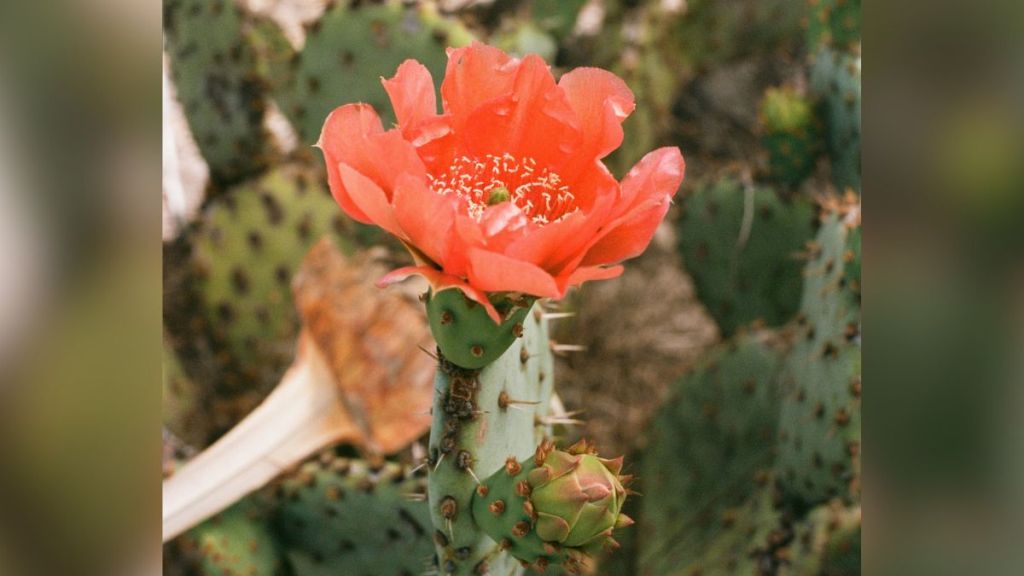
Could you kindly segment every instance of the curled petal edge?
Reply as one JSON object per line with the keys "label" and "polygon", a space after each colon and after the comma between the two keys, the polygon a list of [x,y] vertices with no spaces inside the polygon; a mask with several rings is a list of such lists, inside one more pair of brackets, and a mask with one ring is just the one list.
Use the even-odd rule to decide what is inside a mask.
{"label": "curled petal edge", "polygon": [[464,280],[428,266],[408,266],[391,271],[376,281],[376,285],[380,288],[384,288],[407,279],[412,276],[418,275],[426,279],[435,291],[440,291],[448,289],[460,289],[466,297],[482,306],[496,325],[501,325],[501,316],[487,297],[485,293],[471,286]]}

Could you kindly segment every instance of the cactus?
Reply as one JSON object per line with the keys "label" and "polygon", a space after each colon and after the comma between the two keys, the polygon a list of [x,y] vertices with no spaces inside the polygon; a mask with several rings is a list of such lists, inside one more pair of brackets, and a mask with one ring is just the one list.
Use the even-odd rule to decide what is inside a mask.
{"label": "cactus", "polygon": [[845,508],[838,502],[820,506],[809,513],[806,518],[793,527],[793,539],[785,556],[786,560],[777,573],[781,576],[800,576],[812,574],[826,576],[859,576],[861,572],[861,511],[860,506]]}
{"label": "cactus", "polygon": [[683,61],[687,67],[697,70],[737,59],[758,51],[769,51],[792,41],[799,29],[801,13],[801,3],[784,0],[771,0],[759,2],[751,2],[744,0],[691,0],[687,5],[673,35],[675,51],[682,56]]}
{"label": "cactus", "polygon": [[236,4],[230,0],[168,0],[164,5],[164,24],[166,44],[172,77],[192,132],[201,153],[209,166],[212,180],[220,187],[239,181],[256,173],[267,165],[272,149],[262,122],[266,104],[264,83],[258,71],[257,58],[251,41],[249,24]]}
{"label": "cactus", "polygon": [[201,418],[202,390],[185,372],[179,357],[165,336],[163,351],[162,410],[162,425],[179,439],[192,446],[202,446],[206,440],[206,424]]}
{"label": "cactus", "polygon": [[[770,443],[777,433],[779,391],[776,376],[781,359],[774,346],[762,341],[763,335],[743,335],[713,354],[704,363],[682,379],[651,425],[648,448],[643,456],[639,475],[643,483],[638,541],[643,543],[639,559],[640,574],[690,574],[699,567],[703,574],[735,574],[756,572],[738,569],[738,565],[753,567],[750,550],[761,545],[780,520],[780,512],[775,510],[771,474],[773,455]],[[736,562],[735,572],[727,567]]]}
{"label": "cactus", "polygon": [[698,295],[725,334],[733,334],[738,327],[758,319],[770,326],[780,325],[793,317],[799,304],[801,280],[797,254],[812,234],[813,210],[811,204],[801,198],[781,199],[769,188],[744,188],[735,180],[727,179],[700,188],[688,199],[679,230],[679,244],[688,270],[693,275]]}
{"label": "cactus", "polygon": [[811,53],[822,47],[833,47],[839,50],[845,50],[854,45],[859,44],[861,36],[861,13],[860,0],[809,0],[808,4],[810,8],[807,18],[806,39],[808,48]]}
{"label": "cactus", "polygon": [[443,76],[447,60],[446,47],[466,45],[472,38],[460,24],[443,18],[426,5],[404,9],[400,3],[392,1],[382,5],[349,6],[347,2],[335,2],[325,15],[308,28],[305,47],[294,59],[291,83],[275,93],[276,100],[297,129],[301,141],[310,145],[317,140],[324,118],[338,105],[350,102],[366,102],[381,112],[384,126],[393,125],[394,117],[379,79],[391,75],[406,58],[415,58],[425,65],[437,79]]}
{"label": "cactus", "polygon": [[620,477],[623,459],[608,460],[597,457],[595,448],[584,440],[563,451],[555,449],[552,443],[543,443],[538,447],[534,457],[521,463],[516,458],[509,458],[504,467],[485,480],[477,490],[473,501],[472,516],[482,530],[523,563],[541,573],[552,566],[561,565],[567,572],[577,573],[589,565],[591,556],[604,548],[619,546],[612,536],[613,529],[631,525],[634,521],[620,511],[627,495],[623,483],[628,478]]}
{"label": "cactus", "polygon": [[563,40],[572,34],[580,11],[587,0],[533,0],[529,5],[530,12],[529,16],[540,28],[547,31],[558,40]]}
{"label": "cactus", "polygon": [[210,327],[227,387],[236,390],[244,384],[247,389],[265,389],[275,383],[292,357],[298,319],[291,301],[291,277],[309,248],[327,232],[340,229],[342,222],[334,213],[333,202],[317,174],[298,165],[286,165],[269,172],[258,180],[236,187],[207,206],[198,225],[192,232],[192,263],[196,279],[192,288],[198,296],[199,323]]}
{"label": "cactus", "polygon": [[552,362],[546,326],[538,304],[536,309],[525,317],[523,334],[496,360],[480,370],[463,369],[442,357],[436,379],[432,426],[429,444],[429,502],[436,537],[439,566],[442,574],[478,574],[489,569],[491,574],[509,574],[518,564],[501,552],[496,543],[485,535],[473,520],[472,503],[479,479],[486,478],[504,466],[508,457],[522,460],[530,456],[548,431],[544,421],[553,387]]}
{"label": "cactus", "polygon": [[777,466],[785,495],[802,505],[816,505],[836,496],[850,501],[858,499],[861,403],[860,311],[852,286],[858,279],[846,277],[846,271],[854,269],[855,252],[851,242],[860,238],[849,233],[857,225],[852,214],[843,218],[836,214],[829,214],[812,247],[812,256],[805,270],[805,284],[800,316],[798,338],[782,372],[783,397],[779,436],[779,453]]}
{"label": "cactus", "polygon": [[276,543],[263,511],[250,500],[244,500],[193,529],[184,535],[182,544],[188,555],[198,557],[200,570],[204,576],[274,576],[281,573],[282,563]]}
{"label": "cactus", "polygon": [[483,307],[465,297],[461,291],[450,289],[427,295],[427,311],[432,333],[443,356],[449,361],[463,368],[479,369],[498,359],[524,331],[524,319],[533,303],[529,298],[516,303],[503,300],[498,311],[504,315],[502,324],[496,327]]}
{"label": "cactus", "polygon": [[861,60],[859,54],[841,53],[825,48],[815,55],[811,71],[811,90],[821,99],[820,112],[825,121],[827,148],[832,161],[832,175],[834,184],[842,192],[850,188],[860,193],[861,183]]}
{"label": "cactus", "polygon": [[799,184],[810,175],[814,169],[821,144],[820,124],[815,116],[812,101],[791,87],[767,89],[760,107],[761,141],[769,156],[769,174],[772,179],[786,186],[793,187]]}
{"label": "cactus", "polygon": [[423,500],[426,488],[425,475],[413,473],[399,464],[385,463],[374,466],[362,461],[338,458],[307,462],[295,473],[280,481],[275,491],[278,497],[276,524],[285,554],[296,576],[308,576],[348,574],[357,575],[401,576],[424,573],[430,565],[433,553],[429,512]]}

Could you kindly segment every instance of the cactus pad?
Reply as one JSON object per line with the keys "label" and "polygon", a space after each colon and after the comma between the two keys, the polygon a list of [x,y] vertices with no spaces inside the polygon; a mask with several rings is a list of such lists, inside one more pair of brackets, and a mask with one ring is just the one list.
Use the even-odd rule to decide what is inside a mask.
{"label": "cactus pad", "polygon": [[687,199],[679,231],[679,242],[687,270],[693,275],[698,296],[718,323],[723,333],[732,334],[738,327],[759,319],[771,327],[788,321],[798,309],[801,288],[800,263],[795,257],[812,234],[813,207],[802,198],[782,199],[770,188],[745,189],[736,180],[724,180],[701,188]]}
{"label": "cactus pad", "polygon": [[787,561],[777,573],[781,576],[800,576],[812,574],[826,576],[859,576],[861,572],[861,506],[844,508],[837,502],[814,509],[801,521],[793,527],[793,540],[789,547]]}
{"label": "cactus pad", "polygon": [[347,2],[335,2],[322,18],[308,28],[305,46],[295,59],[291,85],[275,94],[279,105],[295,126],[303,143],[310,144],[316,142],[325,118],[336,107],[345,103],[364,102],[374,106],[386,127],[394,123],[394,118],[389,101],[381,84],[381,77],[390,77],[405,59],[414,58],[427,67],[435,79],[442,78],[447,62],[446,47],[466,45],[472,38],[463,27],[436,14],[429,6],[403,7],[400,2],[353,7]]}
{"label": "cactus pad", "polygon": [[197,279],[192,288],[197,292],[202,322],[207,325],[220,354],[228,387],[240,386],[239,375],[248,381],[247,388],[263,389],[274,384],[291,359],[299,322],[292,303],[290,285],[292,276],[310,247],[334,226],[341,226],[335,205],[317,174],[297,166],[283,166],[250,183],[236,187],[207,206],[200,223],[193,232],[193,263]]}
{"label": "cactus pad", "polygon": [[770,469],[774,456],[771,445],[777,429],[779,392],[776,377],[780,360],[774,348],[760,341],[758,335],[745,335],[714,353],[709,360],[682,379],[649,428],[649,442],[640,471],[641,510],[637,540],[644,543],[639,560],[641,574],[685,574],[705,564],[720,566],[718,570],[705,570],[704,574],[736,574],[726,568],[730,558],[745,564],[749,561],[746,548],[757,543],[748,530],[772,530],[779,514],[774,510]]}
{"label": "cactus pad", "polygon": [[433,550],[429,512],[423,498],[427,482],[422,475],[413,474],[400,465],[387,463],[374,467],[362,461],[337,458],[319,462],[309,462],[279,484],[277,492],[280,497],[277,526],[288,559],[297,576],[361,575],[400,576],[424,573],[429,566]]}
{"label": "cactus pad", "polygon": [[821,144],[821,130],[811,101],[791,87],[767,89],[761,104],[760,115],[762,144],[769,154],[769,173],[771,178],[787,186],[796,186],[811,174],[814,169]]}
{"label": "cactus pad", "polygon": [[274,576],[281,573],[282,565],[273,535],[261,513],[251,500],[244,500],[186,533],[183,538],[184,548],[198,555],[203,576]]}
{"label": "cactus pad", "polygon": [[427,310],[431,331],[443,356],[449,361],[462,368],[479,369],[499,358],[512,344],[515,339],[523,334],[525,319],[533,300],[514,306],[509,302],[503,307],[496,305],[504,318],[502,325],[495,325],[482,306],[466,298],[459,289],[446,289],[428,295]]}
{"label": "cactus pad", "polygon": [[171,73],[193,135],[201,153],[209,166],[212,180],[219,185],[234,183],[258,171],[267,164],[270,146],[263,124],[263,116],[266,105],[263,81],[258,71],[257,58],[251,42],[249,25],[236,3],[230,0],[167,0],[164,4],[164,28]]}
{"label": "cactus pad", "polygon": [[810,9],[807,18],[807,29],[806,33],[808,49],[812,52],[823,46],[834,47],[839,50],[844,50],[855,44],[859,43],[861,38],[861,0],[809,0],[808,4]]}
{"label": "cactus pad", "polygon": [[805,505],[814,505],[835,497],[854,499],[858,498],[859,461],[861,426],[861,366],[859,301],[852,292],[852,286],[859,278],[847,278],[847,259],[853,260],[850,231],[855,225],[832,213],[823,225],[813,246],[813,254],[804,273],[805,285],[797,340],[782,372],[783,400],[780,423],[778,471],[781,485],[786,496]]}
{"label": "cactus pad", "polygon": [[860,193],[861,185],[861,59],[859,55],[839,53],[824,48],[815,56],[811,72],[811,89],[821,100],[820,109],[826,125],[826,142],[832,162],[833,182],[842,193],[851,188]]}

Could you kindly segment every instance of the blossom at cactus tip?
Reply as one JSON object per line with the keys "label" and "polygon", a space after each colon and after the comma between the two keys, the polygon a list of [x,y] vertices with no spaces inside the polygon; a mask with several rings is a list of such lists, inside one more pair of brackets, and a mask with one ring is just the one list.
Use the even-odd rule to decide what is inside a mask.
{"label": "blossom at cactus tip", "polygon": [[436,289],[453,286],[484,306],[495,323],[501,320],[489,297],[500,292],[561,299],[570,286],[620,275],[620,262],[639,255],[650,242],[684,176],[685,163],[678,148],[662,148],[649,153],[618,183],[601,160],[623,143],[622,123],[635,107],[633,94],[621,79],[599,68],[579,68],[566,73],[556,82],[547,64],[536,54],[517,59],[495,48],[476,43],[448,51],[449,61],[441,89],[443,112],[438,114],[433,80],[427,68],[412,59],[403,63],[392,78],[382,80],[398,119],[397,128],[385,131],[375,110],[364,104],[346,104],[334,110],[326,120],[318,144],[324,155],[332,194],[343,210],[357,221],[378,225],[404,242],[417,264],[394,272],[382,281],[395,282],[414,274],[423,275]]}

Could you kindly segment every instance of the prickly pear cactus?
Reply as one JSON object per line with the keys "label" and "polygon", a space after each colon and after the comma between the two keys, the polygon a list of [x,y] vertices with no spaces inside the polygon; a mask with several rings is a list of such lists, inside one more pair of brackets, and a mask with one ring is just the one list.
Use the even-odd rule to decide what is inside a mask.
{"label": "prickly pear cactus", "polygon": [[283,566],[276,543],[263,512],[249,500],[244,500],[193,529],[183,536],[183,545],[191,554],[198,557],[201,573],[205,576],[234,576],[238,575],[273,576],[280,574]]}
{"label": "prickly pear cactus", "polygon": [[769,156],[769,174],[772,179],[786,186],[794,187],[809,176],[814,169],[821,146],[821,131],[819,122],[815,115],[812,101],[792,87],[769,88],[765,94],[760,107],[761,141]]}
{"label": "prickly pear cactus", "polygon": [[812,234],[813,207],[803,198],[782,199],[770,188],[744,188],[738,181],[727,179],[700,188],[687,200],[679,229],[679,244],[687,270],[693,275],[698,295],[726,335],[734,333],[739,327],[760,318],[768,326],[779,326],[794,315],[799,305],[801,283],[799,253]]}
{"label": "prickly pear cactus", "polygon": [[306,463],[300,470],[281,481],[276,490],[279,501],[276,523],[286,557],[297,576],[335,576],[339,574],[393,576],[422,574],[430,568],[433,553],[432,532],[429,512],[424,501],[426,488],[425,473],[413,473],[398,464],[386,463],[376,466],[357,460],[335,458]]}
{"label": "prickly pear cactus", "polygon": [[429,505],[435,531],[440,574],[510,574],[518,569],[519,563],[501,550],[498,544],[483,532],[473,519],[472,502],[480,481],[503,467],[509,457],[528,459],[549,429],[544,422],[553,388],[553,362],[549,347],[547,324],[538,305],[524,317],[522,333],[498,359],[479,370],[460,367],[442,357],[436,379],[433,418],[429,443]]}
{"label": "prickly pear cactus", "polygon": [[518,303],[503,301],[499,313],[503,314],[503,323],[496,327],[482,306],[466,298],[460,290],[449,289],[427,294],[427,313],[433,335],[441,352],[447,360],[463,368],[479,369],[498,359],[524,331],[524,321],[533,303],[531,298]]}
{"label": "prickly pear cactus", "polygon": [[637,538],[642,545],[638,562],[641,575],[693,574],[756,574],[757,556],[750,553],[760,548],[769,549],[768,536],[779,524],[781,513],[776,510],[771,469],[774,457],[771,444],[777,433],[779,390],[776,376],[780,363],[779,350],[762,341],[763,335],[743,335],[721,349],[679,382],[672,396],[651,423],[647,452],[643,456],[640,471],[642,497]]}
{"label": "prickly pear cactus", "polygon": [[262,122],[266,106],[264,84],[258,69],[257,58],[251,42],[249,25],[236,3],[230,0],[167,0],[164,4],[164,31],[172,78],[199,150],[209,166],[212,180],[221,186],[239,181],[257,172],[267,164],[272,149]]}
{"label": "prickly pear cactus", "polygon": [[257,180],[234,188],[207,206],[196,229],[192,233],[192,259],[196,278],[193,288],[198,296],[199,312],[198,322],[206,326],[220,352],[218,356],[228,388],[264,389],[274,384],[292,357],[298,321],[291,299],[290,280],[309,248],[325,234],[341,226],[334,204],[317,173],[296,165],[285,165],[267,173]]}
{"label": "prickly pear cactus", "polygon": [[348,102],[366,102],[380,112],[385,126],[391,126],[395,121],[380,78],[390,76],[405,59],[414,58],[426,66],[436,79],[442,77],[447,63],[446,48],[461,46],[470,43],[471,35],[459,24],[441,17],[429,6],[403,7],[400,2],[391,1],[381,5],[363,4],[355,8],[348,2],[334,2],[326,14],[308,28],[305,46],[293,61],[292,83],[274,94],[278,103],[297,129],[301,141],[308,144],[316,142],[324,120],[335,107]]}
{"label": "prickly pear cactus", "polygon": [[540,573],[557,564],[570,573],[579,573],[590,564],[591,557],[604,549],[619,546],[613,537],[614,529],[633,525],[633,520],[620,512],[627,496],[623,483],[629,479],[621,476],[623,458],[610,460],[597,457],[595,448],[583,440],[564,451],[555,449],[553,443],[545,442],[538,447],[534,457],[522,462],[510,456],[504,467],[486,479],[477,490],[473,502],[472,516],[486,534],[517,559]]}
{"label": "prickly pear cactus", "polygon": [[860,225],[855,211],[845,215],[829,214],[812,246],[812,255],[806,266],[804,294],[798,324],[800,333],[781,375],[784,394],[780,419],[778,469],[781,485],[786,497],[803,505],[814,505],[836,497],[849,501],[859,499],[859,461],[861,430],[861,363],[859,299],[852,291],[853,278],[845,276],[856,256],[850,231]]}
{"label": "prickly pear cactus", "polygon": [[202,446],[206,440],[206,424],[202,419],[201,404],[203,400],[200,387],[185,373],[180,358],[165,337],[163,356],[162,406],[163,426],[177,437],[193,447]]}
{"label": "prickly pear cactus", "polygon": [[807,28],[806,33],[808,49],[813,52],[820,47],[833,47],[839,50],[844,50],[855,44],[859,43],[861,38],[861,0],[808,0]]}
{"label": "prickly pear cactus", "polygon": [[841,193],[849,189],[860,192],[861,186],[861,59],[858,52],[846,53],[823,49],[815,55],[811,71],[811,89],[820,99],[820,109],[826,125],[826,142],[832,162],[832,175],[834,183]]}
{"label": "prickly pear cactus", "polygon": [[815,508],[800,522],[793,526],[793,538],[786,555],[786,562],[781,565],[778,574],[784,576],[820,575],[825,576],[859,576],[861,572],[861,506],[846,508],[837,502]]}

